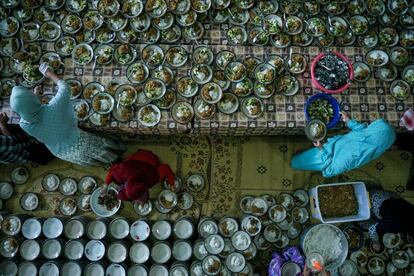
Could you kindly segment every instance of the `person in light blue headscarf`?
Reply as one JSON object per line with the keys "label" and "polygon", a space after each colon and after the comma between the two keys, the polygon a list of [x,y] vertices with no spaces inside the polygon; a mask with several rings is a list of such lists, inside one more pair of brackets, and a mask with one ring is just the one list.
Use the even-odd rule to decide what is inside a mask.
{"label": "person in light blue headscarf", "polygon": [[22,86],[17,86],[12,89],[12,93],[10,99],[11,108],[21,116],[20,125],[23,130],[41,142],[57,157],[66,161],[86,166],[94,166],[110,164],[120,158],[125,149],[123,145],[119,145],[113,141],[82,130],[78,128],[72,104],[70,100],[70,91],[66,82],[62,80],[46,65],[42,64],[39,69],[44,75],[52,79],[58,86],[58,90],[56,94],[47,105],[43,105],[37,96],[28,89]]}
{"label": "person in light blue headscarf", "polygon": [[392,127],[383,119],[376,120],[367,126],[349,118],[346,113],[341,112],[342,119],[352,131],[344,135],[338,135],[327,139],[326,143],[322,145],[320,141],[314,142],[315,147],[304,152],[294,156],[291,162],[291,167],[296,170],[309,170],[322,171],[323,176],[329,178],[362,166],[375,159],[381,156],[385,151],[391,147],[395,140],[396,136]]}

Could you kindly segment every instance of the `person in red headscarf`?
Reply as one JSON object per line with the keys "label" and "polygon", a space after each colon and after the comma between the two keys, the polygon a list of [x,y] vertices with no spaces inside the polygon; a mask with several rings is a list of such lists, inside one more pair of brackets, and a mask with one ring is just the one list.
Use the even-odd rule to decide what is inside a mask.
{"label": "person in red headscarf", "polygon": [[136,201],[143,203],[147,201],[149,197],[149,189],[159,182],[166,180],[171,187],[173,187],[175,182],[175,176],[170,167],[166,164],[162,164],[157,156],[150,151],[140,149],[135,153],[122,162],[112,165],[105,179],[106,184],[113,182],[119,185],[120,187],[118,198],[123,201]]}

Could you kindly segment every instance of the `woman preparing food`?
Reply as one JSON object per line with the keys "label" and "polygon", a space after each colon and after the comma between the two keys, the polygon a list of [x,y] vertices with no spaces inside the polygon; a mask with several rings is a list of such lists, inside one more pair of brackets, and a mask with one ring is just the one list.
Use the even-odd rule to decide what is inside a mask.
{"label": "woman preparing food", "polygon": [[367,126],[349,118],[346,113],[341,112],[342,119],[352,131],[347,134],[336,136],[328,139],[323,146],[320,141],[314,142],[315,148],[306,151],[294,156],[291,162],[292,168],[298,170],[311,170],[322,171],[323,177],[332,177],[346,172],[364,165],[373,160],[381,156],[393,143],[395,139],[395,133],[391,126],[382,119],[376,120]]}
{"label": "woman preparing food", "polygon": [[10,103],[12,109],[21,116],[20,125],[23,130],[43,143],[58,158],[74,163],[85,166],[96,166],[109,164],[117,160],[121,156],[124,151],[124,146],[117,143],[109,139],[100,137],[91,133],[82,130],[78,128],[72,104],[70,101],[70,90],[68,84],[57,76],[45,63],[39,67],[39,71],[47,77],[51,78],[58,86],[58,90],[55,96],[51,100],[48,105],[42,105],[37,96],[23,86],[17,86],[13,88]]}

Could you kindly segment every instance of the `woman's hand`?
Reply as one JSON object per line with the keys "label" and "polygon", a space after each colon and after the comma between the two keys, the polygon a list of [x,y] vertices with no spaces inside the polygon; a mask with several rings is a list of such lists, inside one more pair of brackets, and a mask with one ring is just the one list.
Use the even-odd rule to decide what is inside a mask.
{"label": "woman's hand", "polygon": [[310,276],[311,274],[311,272],[309,268],[308,268],[306,264],[305,265],[303,271],[303,276]]}
{"label": "woman's hand", "polygon": [[319,139],[318,141],[314,141],[313,144],[314,146],[320,149],[321,149],[323,145],[322,144]]}
{"label": "woman's hand", "polygon": [[41,63],[39,67],[39,71],[45,76],[51,79],[56,83],[59,81],[59,77],[54,73],[50,66],[46,63]]}
{"label": "woman's hand", "polygon": [[342,120],[344,123],[348,123],[348,122],[350,119],[347,113],[342,111],[340,112]]}

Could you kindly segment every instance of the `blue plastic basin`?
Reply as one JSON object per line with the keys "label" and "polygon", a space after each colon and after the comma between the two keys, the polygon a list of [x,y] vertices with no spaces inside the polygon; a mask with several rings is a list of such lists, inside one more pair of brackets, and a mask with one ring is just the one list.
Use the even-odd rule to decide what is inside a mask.
{"label": "blue plastic basin", "polygon": [[305,105],[305,112],[306,120],[309,121],[311,120],[308,113],[308,109],[311,103],[316,100],[321,99],[327,100],[332,106],[333,108],[333,116],[331,120],[327,125],[327,128],[331,128],[335,127],[338,122],[340,118],[340,106],[337,100],[332,96],[328,94],[323,93],[319,93],[314,95],[308,99]]}

